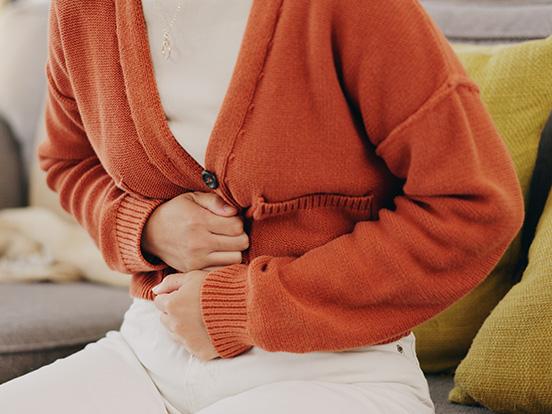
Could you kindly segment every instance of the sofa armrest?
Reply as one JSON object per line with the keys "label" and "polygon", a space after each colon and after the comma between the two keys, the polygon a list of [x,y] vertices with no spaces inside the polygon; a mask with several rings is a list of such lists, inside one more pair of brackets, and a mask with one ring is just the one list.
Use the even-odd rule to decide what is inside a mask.
{"label": "sofa armrest", "polygon": [[0,118],[0,209],[25,206],[27,197],[27,189],[25,173],[22,163],[20,151],[19,147],[8,125],[4,120]]}

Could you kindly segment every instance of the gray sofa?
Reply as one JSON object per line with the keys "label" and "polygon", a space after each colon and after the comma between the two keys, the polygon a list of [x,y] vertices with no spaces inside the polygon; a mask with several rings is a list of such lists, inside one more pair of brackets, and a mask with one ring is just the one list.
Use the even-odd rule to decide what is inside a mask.
{"label": "gray sofa", "polygon": [[[118,329],[124,312],[131,302],[125,288],[110,287],[86,282],[62,284],[38,283],[30,284],[0,284],[0,383],[35,369],[79,350],[87,344],[100,338],[109,330]],[[424,5],[450,39],[474,42],[493,42],[516,41],[544,37],[552,33],[552,1],[526,1],[498,0],[492,1],[448,0],[425,0]],[[20,123],[21,116],[14,115],[0,98],[0,208],[23,206],[27,201],[27,184],[34,145],[34,130],[27,124],[36,125],[39,114],[27,115],[27,123]],[[480,407],[467,407],[450,404],[446,398],[453,384],[451,374],[427,375],[437,413],[484,413],[489,411]],[[40,44],[45,38],[47,1],[26,2],[22,1],[11,7],[20,7],[21,11],[13,11],[15,16],[31,16]],[[31,86],[36,90],[25,90],[26,99],[42,102],[43,82],[39,79]],[[43,76],[42,67],[44,55],[40,51],[35,70],[37,76]],[[0,79],[0,96],[5,96],[4,90],[10,82]],[[41,107],[37,102],[33,102],[33,107]],[[2,35],[0,27],[0,47]]]}

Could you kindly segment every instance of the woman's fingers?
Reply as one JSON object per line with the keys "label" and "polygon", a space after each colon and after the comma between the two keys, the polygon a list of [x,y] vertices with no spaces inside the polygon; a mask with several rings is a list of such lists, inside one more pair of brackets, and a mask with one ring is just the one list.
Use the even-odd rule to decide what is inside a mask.
{"label": "woman's fingers", "polygon": [[163,313],[167,313],[166,307],[167,303],[170,299],[168,294],[158,294],[160,295],[155,296],[153,300],[153,302],[157,309]]}
{"label": "woman's fingers", "polygon": [[[206,263],[202,266],[197,267],[205,271],[209,271],[218,269],[227,265],[241,263],[242,259],[241,251],[215,251],[207,254],[205,259]],[[186,277],[187,277],[185,273],[176,273],[165,276],[160,283],[152,288],[152,292],[156,295],[160,295],[167,294],[179,289],[185,282]]]}
{"label": "woman's fingers", "polygon": [[249,247],[249,237],[245,232],[237,236],[231,236],[216,234],[211,234],[208,239],[208,244],[211,251],[243,251]]}
{"label": "woman's fingers", "polygon": [[215,214],[225,216],[231,216],[237,213],[236,207],[226,204],[223,199],[216,194],[209,192],[204,192],[196,191],[187,193],[187,196],[191,198],[197,204],[210,211]]}
{"label": "woman's fingers", "polygon": [[240,251],[215,251],[207,254],[207,260],[209,261],[209,265],[224,266],[232,264],[241,263],[242,259],[242,255]]}
{"label": "woman's fingers", "polygon": [[207,230],[212,233],[217,235],[238,236],[244,232],[243,222],[240,216],[235,216],[227,217],[219,216],[210,212],[207,212],[205,220],[205,225]]}
{"label": "woman's fingers", "polygon": [[175,273],[166,276],[159,284],[152,288],[153,293],[159,295],[165,293],[170,293],[176,290],[182,286],[185,278],[185,274],[179,273]]}

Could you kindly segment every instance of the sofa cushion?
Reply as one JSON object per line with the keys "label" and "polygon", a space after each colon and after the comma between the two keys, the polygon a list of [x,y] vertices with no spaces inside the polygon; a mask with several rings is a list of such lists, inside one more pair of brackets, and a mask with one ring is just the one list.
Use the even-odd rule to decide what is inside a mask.
{"label": "sofa cushion", "polygon": [[449,39],[453,41],[486,42],[494,42],[503,43],[507,41],[517,41],[543,38],[552,34],[552,0],[421,0],[424,6]]}
{"label": "sofa cushion", "polygon": [[485,408],[480,406],[464,406],[452,403],[448,401],[448,394],[453,385],[453,378],[449,375],[427,375],[426,377],[428,381],[431,397],[435,405],[435,414],[490,414],[492,412]]}
{"label": "sofa cushion", "polygon": [[86,282],[63,284],[38,283],[30,284],[0,284],[0,383],[45,365],[79,350],[86,344],[100,339],[107,331],[119,328],[125,311],[130,305],[131,299],[126,288],[109,287]]}
{"label": "sofa cushion", "polygon": [[[476,401],[501,413],[552,413],[552,354],[547,346],[552,340],[552,258],[551,254],[552,236],[552,192],[547,203],[539,221],[535,236],[530,248],[528,265],[523,274],[522,280],[511,289],[488,317],[475,338],[467,356],[458,367],[455,377],[456,388],[450,393],[450,398],[456,402],[469,403]],[[552,119],[549,127],[552,128]]]}
{"label": "sofa cushion", "polygon": [[26,168],[35,156],[33,149],[33,138],[43,100],[45,88],[45,69],[47,50],[47,27],[49,0],[22,0],[5,5],[0,14],[0,49],[2,53],[0,60],[0,116],[7,120],[15,136],[19,141]]}
{"label": "sofa cushion", "polygon": [[24,178],[23,169],[18,146],[7,123],[0,117],[0,208],[17,207],[23,205],[26,199],[26,187]]}
{"label": "sofa cushion", "polygon": [[[552,78],[549,74],[549,69],[552,65],[552,36],[546,39],[529,41],[510,45],[470,45],[454,44],[454,48],[471,77],[480,87],[482,100],[486,105],[511,154],[524,195],[527,201],[531,176],[534,168],[540,136],[552,105]],[[421,364],[425,372],[435,372],[454,368],[466,354],[474,337],[489,314],[511,287],[512,276],[520,254],[520,234],[518,234],[493,271],[478,287],[443,312],[416,328],[417,349]]]}

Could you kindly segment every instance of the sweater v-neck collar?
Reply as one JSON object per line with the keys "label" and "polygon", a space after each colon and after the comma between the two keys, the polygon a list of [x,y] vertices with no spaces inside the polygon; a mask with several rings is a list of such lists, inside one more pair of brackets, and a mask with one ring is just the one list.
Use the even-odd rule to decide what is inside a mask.
{"label": "sweater v-neck collar", "polygon": [[154,72],[145,18],[141,0],[115,0],[117,32],[120,59],[130,111],[135,124],[138,136],[150,161],[172,182],[183,187],[188,187],[191,179],[198,189],[207,190],[200,175],[204,169],[217,172],[219,180],[223,182],[227,159],[230,154],[234,140],[242,127],[264,65],[279,14],[282,1],[253,0],[237,57],[230,81],[208,141],[205,158],[205,167],[196,161],[178,142],[171,131],[162,106]]}

